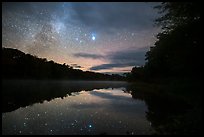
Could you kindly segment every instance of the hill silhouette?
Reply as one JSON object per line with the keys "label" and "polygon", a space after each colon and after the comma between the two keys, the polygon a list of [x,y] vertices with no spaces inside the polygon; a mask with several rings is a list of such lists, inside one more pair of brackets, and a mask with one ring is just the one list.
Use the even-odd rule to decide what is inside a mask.
{"label": "hill silhouette", "polygon": [[109,75],[107,74],[98,73],[87,71],[83,71],[78,69],[74,69],[70,66],[64,63],[65,64],[60,64],[53,61],[49,61],[45,58],[39,58],[35,56],[29,54],[25,54],[25,53],[19,50],[10,48],[2,48],[2,75],[3,79],[56,79],[77,80],[124,80],[124,77],[121,76],[116,74]]}

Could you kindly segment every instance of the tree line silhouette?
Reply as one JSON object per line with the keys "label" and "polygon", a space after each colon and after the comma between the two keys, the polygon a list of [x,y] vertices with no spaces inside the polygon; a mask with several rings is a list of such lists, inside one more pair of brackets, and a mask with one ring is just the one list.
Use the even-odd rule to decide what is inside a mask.
{"label": "tree line silhouette", "polygon": [[83,71],[78,69],[74,69],[74,68],[64,63],[65,64],[61,64],[55,63],[53,60],[49,61],[45,58],[38,58],[37,56],[29,55],[31,54],[26,54],[16,49],[8,48],[2,48],[2,73],[3,79],[56,79],[77,80],[124,80],[124,77],[121,76],[116,74],[109,75],[107,74],[98,73],[87,71]]}
{"label": "tree line silhouette", "polygon": [[160,79],[172,77],[176,78],[181,77],[193,78],[201,80],[202,72],[202,62],[203,56],[202,54],[203,50],[201,34],[202,28],[201,30],[202,20],[202,10],[200,2],[163,2],[163,3],[155,7],[162,16],[155,20],[156,25],[162,26],[162,31],[157,36],[157,40],[155,43],[146,54],[146,61],[147,61],[145,65],[140,67],[134,67],[130,73],[126,74],[129,80],[145,80],[147,81],[153,79]]}
{"label": "tree line silhouette", "polygon": [[[202,32],[202,13],[201,3],[197,2],[162,2],[161,4],[155,7],[161,13],[161,17],[157,18],[155,21],[156,24],[162,27],[162,31],[157,36],[157,40],[155,43],[146,54],[146,62],[144,66],[137,67],[133,67],[131,72],[126,74],[127,80],[135,82],[135,92],[131,89],[133,97],[140,96],[140,90],[142,90],[141,94],[144,98],[149,107],[149,112],[147,112],[147,117],[152,123],[158,133],[156,134],[182,134],[188,135],[195,134],[201,135],[203,126],[202,121],[203,117],[202,110],[203,80],[203,51]],[[162,107],[163,104],[168,104],[165,99],[158,102],[156,98],[148,97],[148,93],[152,93],[160,95],[165,93],[167,97],[170,96],[183,101],[190,106],[183,114],[172,114],[180,103],[176,103],[172,106],[166,106]],[[144,92],[145,87],[148,87],[149,92]],[[141,89],[136,89],[141,86]],[[182,107],[177,110],[183,109]],[[161,98],[165,98],[162,95]]]}

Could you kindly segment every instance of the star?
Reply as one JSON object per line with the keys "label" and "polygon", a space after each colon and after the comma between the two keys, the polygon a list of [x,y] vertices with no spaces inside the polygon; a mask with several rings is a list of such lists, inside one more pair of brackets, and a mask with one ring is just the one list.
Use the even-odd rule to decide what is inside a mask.
{"label": "star", "polygon": [[92,125],[88,125],[89,128],[92,128]]}
{"label": "star", "polygon": [[132,37],[133,36],[136,34],[132,33]]}
{"label": "star", "polygon": [[95,40],[95,36],[92,36],[92,40],[94,41]]}
{"label": "star", "polygon": [[30,119],[26,117],[25,120],[26,120]]}

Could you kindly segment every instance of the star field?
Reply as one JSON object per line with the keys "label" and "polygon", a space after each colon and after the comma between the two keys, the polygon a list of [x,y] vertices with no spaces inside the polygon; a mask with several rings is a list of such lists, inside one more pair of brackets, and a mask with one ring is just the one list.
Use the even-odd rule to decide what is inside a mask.
{"label": "star field", "polygon": [[[154,34],[160,29],[153,26],[153,20],[157,15],[152,7],[157,3],[130,3],[126,4],[120,3],[72,3],[66,2],[52,3],[40,3],[42,2],[35,3],[27,2],[23,3],[19,2],[20,3],[3,3],[2,10],[2,46],[5,47],[16,48],[26,53],[49,59],[59,63],[76,64],[82,66],[81,70],[88,70],[100,72],[121,72],[130,71],[133,66],[140,65],[144,65],[144,59],[129,63],[126,63],[134,57],[131,57],[118,63],[114,63],[109,57],[108,59],[110,53],[119,54],[120,52],[125,50],[127,53],[133,50],[138,51],[143,50],[144,54],[155,40]],[[79,53],[100,55],[105,57],[101,58],[77,57],[74,55]],[[90,69],[105,64],[113,64],[108,68],[101,68],[97,70]]]}
{"label": "star field", "polygon": [[[33,105],[18,109],[12,112],[4,113],[2,116],[3,128],[3,134],[9,134],[38,135],[70,135],[68,134],[77,135],[97,135],[105,133],[110,134],[127,134],[127,132],[130,134],[148,134],[152,132],[151,130],[150,123],[146,120],[145,116],[146,106],[144,102],[137,100],[133,100],[130,94],[124,93],[121,87],[117,89],[104,89],[89,91],[82,91],[78,93],[74,93],[70,96],[65,97],[64,99],[56,98],[51,101],[45,101],[42,103],[37,103]],[[124,114],[128,114],[128,117],[124,117]],[[134,117],[136,113],[138,118]]]}

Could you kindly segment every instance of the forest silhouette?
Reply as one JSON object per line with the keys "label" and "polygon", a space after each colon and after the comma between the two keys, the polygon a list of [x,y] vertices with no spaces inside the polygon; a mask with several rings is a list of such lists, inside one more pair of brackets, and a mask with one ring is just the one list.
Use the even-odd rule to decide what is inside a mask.
{"label": "forest silhouette", "polygon": [[2,48],[2,73],[3,79],[47,79],[45,80],[52,79],[56,79],[77,80],[124,80],[124,77],[121,76],[116,74],[109,75],[107,74],[98,73],[87,71],[83,71],[79,69],[75,69],[72,67],[64,63],[65,64],[60,64],[53,61],[49,61],[48,62],[46,58],[38,58],[37,56],[29,55],[31,54],[26,54],[16,49],[8,48]]}
{"label": "forest silhouette", "polygon": [[202,11],[201,4],[196,2],[163,2],[162,4],[155,7],[162,16],[155,20],[155,24],[162,27],[162,32],[157,34],[157,40],[155,43],[146,54],[146,65],[139,67],[134,67],[130,73],[126,74],[130,81],[139,80],[151,81],[151,82],[159,80],[161,81],[170,78],[175,78],[173,79],[182,78],[192,79],[197,81],[201,81],[203,72],[202,62],[203,58],[202,33],[201,34],[202,28]]}

